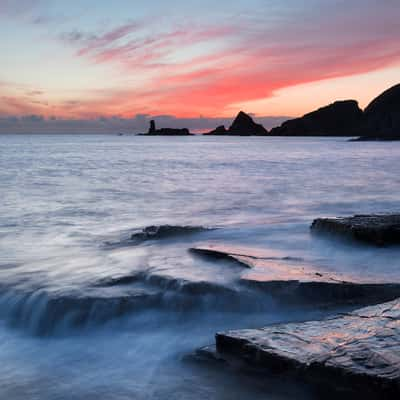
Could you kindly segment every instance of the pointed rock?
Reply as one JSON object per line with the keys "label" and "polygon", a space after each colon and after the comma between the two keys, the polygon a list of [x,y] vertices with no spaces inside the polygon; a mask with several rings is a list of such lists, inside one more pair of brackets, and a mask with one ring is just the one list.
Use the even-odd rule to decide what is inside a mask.
{"label": "pointed rock", "polygon": [[255,123],[251,116],[247,114],[242,111],[240,111],[228,131],[229,135],[239,135],[243,136],[260,135],[268,135],[268,131],[260,124]]}

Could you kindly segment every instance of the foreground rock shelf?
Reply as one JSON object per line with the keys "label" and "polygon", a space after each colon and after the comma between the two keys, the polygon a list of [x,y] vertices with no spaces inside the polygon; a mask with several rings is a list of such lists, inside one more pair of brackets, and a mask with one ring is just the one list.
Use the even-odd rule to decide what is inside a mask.
{"label": "foreground rock shelf", "polygon": [[337,218],[330,218],[316,219],[311,226],[312,231],[317,232],[325,232],[348,236],[358,240],[382,246],[385,245],[400,244],[400,214],[388,214],[384,215],[357,215],[353,217]]}
{"label": "foreground rock shelf", "polygon": [[350,276],[346,276],[325,271],[299,258],[289,257],[280,257],[275,253],[269,254],[250,248],[237,247],[225,245],[200,246],[190,249],[194,254],[209,258],[214,261],[224,261],[243,268],[237,283],[241,287],[257,290],[275,296],[284,302],[291,303],[303,302],[307,303],[342,304],[356,304],[369,305],[392,300],[400,296],[400,283],[369,281]]}
{"label": "foreground rock shelf", "polygon": [[346,314],[320,321],[276,325],[258,329],[232,331],[216,334],[216,350],[219,357],[235,357],[258,367],[263,367],[278,373],[295,373],[312,381],[331,384],[336,387],[349,388],[367,393],[367,398],[400,398],[400,298],[391,302],[365,308]]}

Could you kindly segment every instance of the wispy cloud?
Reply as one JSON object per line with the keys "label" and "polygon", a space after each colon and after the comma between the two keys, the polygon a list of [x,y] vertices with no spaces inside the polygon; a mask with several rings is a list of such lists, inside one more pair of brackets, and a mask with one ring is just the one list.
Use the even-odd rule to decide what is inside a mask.
{"label": "wispy cloud", "polygon": [[[5,91],[0,102],[0,113],[59,115],[69,118],[95,118],[100,115],[108,116],[117,115],[127,118],[136,114],[165,114],[186,117],[200,114],[209,116],[232,115],[237,111],[238,104],[272,97],[279,90],[306,83],[360,74],[400,64],[400,10],[396,1],[356,0],[349,2],[338,0],[322,1],[310,0],[310,8],[300,7],[298,2],[293,0],[281,6],[281,12],[271,19],[271,7],[260,7],[218,20],[204,16],[185,18],[143,18],[121,22],[110,22],[100,29],[94,24],[86,28],[77,20],[75,29],[60,33],[49,32],[62,44],[59,51],[72,51],[76,59],[91,68],[106,68],[119,85],[104,90],[105,85],[99,80],[97,90],[88,91],[82,97],[77,83],[75,100],[71,94],[64,98],[61,94],[52,100],[46,98],[46,94],[33,93],[36,89]],[[33,8],[39,0],[22,0],[18,2],[7,0],[0,3],[0,9],[15,13],[24,12],[20,4]],[[46,19],[39,14],[33,24],[46,24]]]}

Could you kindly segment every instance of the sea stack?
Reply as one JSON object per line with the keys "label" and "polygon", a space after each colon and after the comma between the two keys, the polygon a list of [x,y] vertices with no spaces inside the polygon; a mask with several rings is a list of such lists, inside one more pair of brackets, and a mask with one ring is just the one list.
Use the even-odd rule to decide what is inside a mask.
{"label": "sea stack", "polygon": [[154,120],[150,120],[150,126],[148,132],[143,135],[156,136],[187,136],[191,135],[191,134],[187,128],[179,129],[170,128],[166,128],[156,129],[156,125]]}
{"label": "sea stack", "polygon": [[156,131],[155,121],[153,120],[151,120],[150,123],[150,127],[148,133],[149,134],[154,134]]}
{"label": "sea stack", "polygon": [[242,111],[241,110],[228,130],[226,130],[225,126],[219,126],[214,130],[210,132],[206,133],[206,135],[221,135],[244,136],[251,136],[256,135],[261,136],[268,135],[268,131],[260,124],[258,124],[253,120],[251,116],[247,114]]}

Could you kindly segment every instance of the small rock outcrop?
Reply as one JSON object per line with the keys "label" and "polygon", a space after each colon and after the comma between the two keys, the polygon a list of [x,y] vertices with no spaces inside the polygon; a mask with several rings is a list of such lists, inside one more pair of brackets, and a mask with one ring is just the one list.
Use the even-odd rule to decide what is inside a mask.
{"label": "small rock outcrop", "polygon": [[131,235],[131,241],[139,241],[154,240],[167,239],[172,237],[189,235],[206,231],[213,229],[200,226],[184,226],[162,225],[149,226],[138,232]]}
{"label": "small rock outcrop", "polygon": [[357,215],[352,217],[338,218],[328,218],[316,219],[311,226],[312,231],[332,233],[347,236],[357,240],[381,246],[387,245],[400,244],[400,214],[388,214],[386,215]]}
{"label": "small rock outcrop", "polygon": [[361,309],[354,312],[323,320],[275,325],[263,328],[224,332],[216,334],[216,348],[219,354],[233,355],[256,366],[271,369],[278,373],[294,372],[308,380],[319,383],[327,383],[335,386],[340,385],[356,392],[361,398],[361,392],[367,394],[367,398],[398,399],[400,394],[400,299],[391,302]]}
{"label": "small rock outcrop", "polygon": [[219,126],[215,129],[205,134],[208,135],[228,135],[228,131],[226,129],[224,125],[220,125],[222,126]]}
{"label": "small rock outcrop", "polygon": [[191,135],[190,131],[186,128],[180,129],[170,128],[166,128],[156,129],[156,125],[154,120],[150,120],[150,127],[147,133],[141,135],[158,136],[187,136]]}
{"label": "small rock outcrop", "polygon": [[247,114],[242,111],[241,110],[228,130],[226,130],[225,126],[220,126],[214,130],[210,132],[206,133],[206,135],[222,135],[245,136],[263,136],[268,135],[268,131],[260,124],[258,124],[253,120],[251,116]]}
{"label": "small rock outcrop", "polygon": [[307,114],[302,117],[286,121],[279,127],[273,128],[269,134],[273,136],[352,136],[357,135],[358,129],[362,120],[363,112],[359,107],[357,101],[353,100],[346,100],[344,101],[338,101]]}
{"label": "small rock outcrop", "polygon": [[370,139],[380,140],[400,140],[400,83],[388,89],[372,101],[367,107],[364,112],[364,116],[362,126],[359,134]]}

